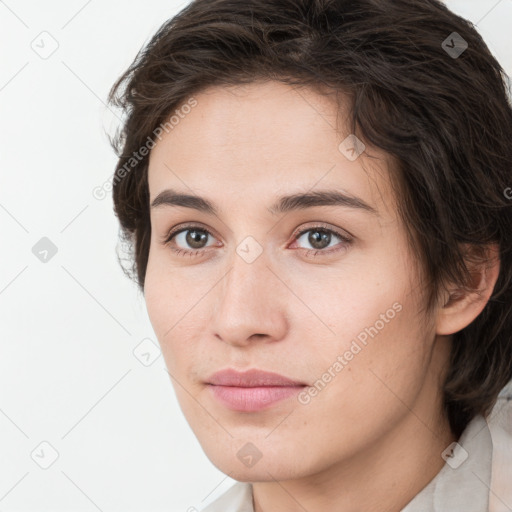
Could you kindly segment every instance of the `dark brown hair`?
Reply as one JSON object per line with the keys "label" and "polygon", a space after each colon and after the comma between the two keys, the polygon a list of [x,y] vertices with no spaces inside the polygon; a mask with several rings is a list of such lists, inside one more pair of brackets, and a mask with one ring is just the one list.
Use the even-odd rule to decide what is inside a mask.
{"label": "dark brown hair", "polygon": [[366,142],[385,151],[396,163],[390,175],[397,196],[399,213],[407,229],[410,244],[427,277],[428,312],[434,304],[444,283],[455,282],[463,289],[471,289],[470,261],[483,257],[486,243],[497,242],[502,266],[494,291],[483,312],[467,327],[453,335],[453,347],[448,375],[443,387],[444,407],[454,434],[458,436],[476,414],[487,416],[505,384],[512,378],[512,112],[507,76],[471,23],[448,10],[439,0],[195,0],[162,26],[111,89],[109,102],[125,110],[125,122],[112,143],[119,157],[114,176],[114,208],[122,229],[120,237],[132,247],[131,273],[143,292],[151,232],[146,156],[134,162],[133,156],[171,115],[193,95],[210,86],[237,85],[263,79],[343,93],[350,98],[350,131]]}

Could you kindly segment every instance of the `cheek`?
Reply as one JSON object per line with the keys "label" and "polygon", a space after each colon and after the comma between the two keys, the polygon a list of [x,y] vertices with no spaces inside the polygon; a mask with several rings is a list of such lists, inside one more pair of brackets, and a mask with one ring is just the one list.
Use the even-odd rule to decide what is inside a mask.
{"label": "cheek", "polygon": [[[418,289],[410,280],[412,269],[401,263],[407,272],[396,272],[401,268],[399,255],[395,255],[387,263],[362,265],[345,274],[343,280],[332,280],[339,283],[325,300],[317,296],[319,309],[334,333],[329,335],[330,341],[326,342],[320,340],[311,347],[303,347],[315,364],[316,374],[313,378],[336,383],[327,385],[330,389],[325,395],[325,403],[338,404],[357,409],[366,401],[365,408],[379,410],[393,400],[397,402],[393,392],[406,397],[414,394],[424,378],[430,352],[429,334],[422,326],[418,312],[420,308]],[[390,265],[393,258],[395,265]]]}
{"label": "cheek", "polygon": [[[191,374],[197,364],[199,355],[204,359],[205,354],[199,354],[201,337],[209,323],[207,303],[208,297],[205,297],[211,287],[204,278],[200,278],[194,275],[193,269],[180,269],[169,265],[164,254],[150,252],[146,273],[144,297],[149,318],[161,349],[168,371],[181,382]],[[176,391],[179,396],[179,385]],[[198,286],[194,283],[203,283]]]}
{"label": "cheek", "polygon": [[170,291],[173,289],[169,287],[164,273],[160,271],[154,257],[153,258],[150,250],[144,285],[144,295],[147,311],[153,328],[160,342],[162,342],[165,331],[171,327],[169,314],[171,311],[170,304],[174,302],[173,297],[169,297]]}
{"label": "cheek", "polygon": [[410,302],[408,284],[393,274],[385,272],[385,266],[378,266],[369,261],[365,265],[360,261],[351,268],[343,268],[342,272],[327,277],[323,282],[322,286],[314,287],[306,280],[300,285],[300,294],[308,299],[311,308],[318,312],[320,317],[331,329],[331,334],[326,329],[322,329],[339,351],[348,349],[351,341],[357,339],[364,345],[365,341],[384,336],[399,324],[404,317],[404,302]]}
{"label": "cheek", "polygon": [[159,341],[163,342],[173,337],[175,332],[186,319],[186,312],[193,306],[188,304],[194,300],[194,287],[190,286],[190,281],[186,281],[184,277],[184,271],[170,265],[167,261],[165,251],[159,247],[155,248],[152,246],[149,254],[145,279],[144,296],[149,317]]}
{"label": "cheek", "polygon": [[[343,332],[343,323],[338,324],[340,335],[335,345],[317,345],[316,350],[308,351],[310,361],[315,361],[310,384],[311,396],[302,396],[299,418],[307,418],[311,430],[323,433],[325,439],[329,440],[331,451],[340,453],[347,450],[347,446],[358,447],[362,441],[371,442],[376,440],[412,409],[425,381],[429,356],[428,344],[425,333],[418,328],[416,310],[404,296],[399,297],[394,306],[402,305],[393,309],[388,300],[365,305],[365,315],[360,314],[357,321],[346,321],[347,335]],[[384,314],[388,311],[388,323],[378,318],[380,313]],[[338,435],[340,431],[344,432],[343,436]],[[393,313],[387,309],[390,305]]]}
{"label": "cheek", "polygon": [[190,293],[183,293],[183,287],[169,274],[169,270],[150,252],[145,279],[144,294],[147,312],[154,331],[159,343],[168,368],[171,374],[176,367],[177,349],[187,345],[174,342],[184,336],[183,330],[186,319],[186,310],[184,306],[188,301]]}
{"label": "cheek", "polygon": [[417,308],[407,295],[390,296],[397,299],[393,303],[389,301],[379,302],[377,307],[369,308],[372,314],[366,315],[362,324],[351,324],[351,335],[339,342],[337,353],[332,360],[337,360],[341,365],[339,373],[344,378],[338,379],[338,385],[332,389],[332,403],[344,404],[342,408],[352,409],[355,415],[363,414],[386,416],[394,410],[398,413],[405,404],[412,404],[424,381],[429,362],[430,350],[429,334],[422,329],[418,321]]}

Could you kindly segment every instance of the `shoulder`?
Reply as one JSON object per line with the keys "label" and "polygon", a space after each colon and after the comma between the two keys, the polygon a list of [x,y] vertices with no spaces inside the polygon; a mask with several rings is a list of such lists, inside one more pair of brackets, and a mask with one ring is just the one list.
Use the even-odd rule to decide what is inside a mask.
{"label": "shoulder", "polygon": [[512,505],[512,396],[504,396],[499,398],[491,414],[487,420],[492,439],[493,450],[492,463],[492,471],[490,491],[489,512],[497,512],[503,510],[504,502],[508,506]]}

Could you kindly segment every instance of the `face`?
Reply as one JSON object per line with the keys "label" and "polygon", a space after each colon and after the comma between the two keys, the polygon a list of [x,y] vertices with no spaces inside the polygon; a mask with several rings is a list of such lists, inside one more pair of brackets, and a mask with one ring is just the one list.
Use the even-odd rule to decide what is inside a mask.
{"label": "face", "polygon": [[[296,89],[278,82],[257,82],[239,87],[213,87],[194,96],[197,104],[162,136],[150,154],[149,179],[152,232],[144,295],[149,315],[183,412],[209,459],[222,471],[241,481],[281,480],[311,475],[364,452],[414,412],[427,416],[438,404],[429,380],[435,335],[434,325],[419,314],[423,306],[416,265],[408,249],[404,227],[399,220],[389,180],[390,167],[385,155],[367,145],[362,155],[350,150],[350,133],[337,125],[347,108],[308,88]],[[227,368],[240,372],[255,369],[279,374],[296,383],[250,380],[237,383],[216,381],[212,375]],[[210,208],[203,204],[177,198],[178,194],[204,198]],[[281,201],[284,196],[312,195],[309,199]]]}

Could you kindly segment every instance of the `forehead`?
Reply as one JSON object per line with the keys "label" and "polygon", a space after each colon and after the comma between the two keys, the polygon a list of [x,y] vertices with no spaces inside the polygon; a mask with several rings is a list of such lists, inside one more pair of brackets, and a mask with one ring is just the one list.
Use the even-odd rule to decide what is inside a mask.
{"label": "forehead", "polygon": [[166,187],[213,197],[217,195],[254,195],[261,197],[277,192],[333,188],[345,190],[374,204],[376,209],[387,208],[385,196],[390,196],[387,171],[388,155],[367,145],[365,152],[352,162],[340,146],[350,134],[345,125],[349,108],[348,101],[334,101],[334,95],[328,96],[306,87],[295,87],[273,81],[226,87],[214,86],[194,95],[196,105],[181,116],[169,131],[163,133],[150,155],[149,170],[150,201]]}
{"label": "forehead", "polygon": [[[259,81],[235,86],[212,86],[193,96],[198,104],[187,114],[181,117],[171,131],[175,138],[186,144],[192,142],[196,147],[200,144],[206,144],[210,150],[217,148],[221,150],[235,148],[239,151],[250,151],[263,142],[267,151],[279,148],[285,151],[288,147],[296,153],[305,143],[307,148],[312,149],[316,141],[314,134],[322,131],[325,136],[328,132],[335,139],[337,121],[345,117],[342,113],[339,117],[337,105],[332,96],[321,95],[306,87],[294,87],[275,81]],[[193,133],[207,135],[207,139],[191,138]],[[344,103],[338,108],[345,109]],[[282,146],[283,142],[287,142],[286,147]],[[266,152],[260,151],[260,157]]]}

